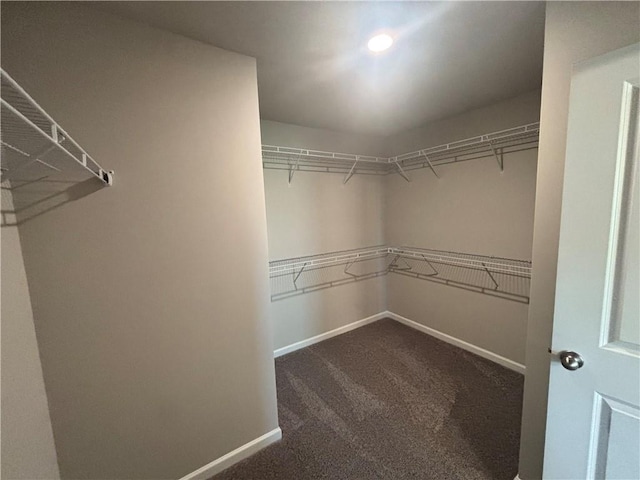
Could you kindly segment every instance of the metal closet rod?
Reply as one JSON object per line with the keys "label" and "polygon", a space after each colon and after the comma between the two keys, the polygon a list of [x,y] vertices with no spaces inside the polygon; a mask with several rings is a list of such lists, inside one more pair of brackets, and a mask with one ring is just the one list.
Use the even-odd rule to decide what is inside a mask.
{"label": "metal closet rod", "polygon": [[397,173],[410,182],[406,171],[421,168],[429,168],[438,177],[435,167],[439,165],[494,156],[501,171],[504,167],[504,154],[537,147],[539,129],[539,122],[525,125],[473,137],[390,157],[381,157],[287,147],[268,145],[262,145],[263,168],[288,170],[290,184],[296,171],[312,171],[332,173],[345,173],[344,184],[355,174],[384,174]]}

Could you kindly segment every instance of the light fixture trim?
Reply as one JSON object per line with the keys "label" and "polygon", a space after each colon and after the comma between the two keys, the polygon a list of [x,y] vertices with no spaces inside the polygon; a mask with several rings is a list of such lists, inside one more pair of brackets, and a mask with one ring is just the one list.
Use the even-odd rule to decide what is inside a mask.
{"label": "light fixture trim", "polygon": [[370,51],[375,53],[379,53],[384,51],[390,48],[394,41],[393,37],[386,33],[380,33],[370,38],[367,45]]}

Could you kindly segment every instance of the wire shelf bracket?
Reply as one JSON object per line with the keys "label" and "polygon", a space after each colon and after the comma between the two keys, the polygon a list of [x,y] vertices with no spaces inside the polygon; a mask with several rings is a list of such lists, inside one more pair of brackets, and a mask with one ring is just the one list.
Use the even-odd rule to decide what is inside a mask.
{"label": "wire shelf bracket", "polygon": [[423,152],[425,158],[428,166],[431,170],[434,175],[438,178],[440,178],[436,171],[435,170],[432,163],[431,162],[428,155],[427,154]]}
{"label": "wire shelf bracket", "polygon": [[410,182],[411,181],[409,177],[402,168],[400,164],[398,162],[394,162],[398,170],[398,173],[408,182]]}
{"label": "wire shelf bracket", "polygon": [[289,186],[292,182],[295,171],[299,168],[299,164],[300,156],[298,156],[298,158],[296,161],[295,165],[292,165],[289,170],[289,178],[288,180]]}
{"label": "wire shelf bracket", "polygon": [[354,174],[355,173],[355,169],[357,165],[359,158],[357,155],[356,158],[353,164],[353,165],[345,177],[343,181],[343,184],[346,184]]}
{"label": "wire shelf bracket", "polygon": [[502,152],[500,152],[500,156],[498,153],[491,142],[488,143],[488,144],[498,164],[501,171],[501,172],[504,171],[504,163],[503,156]]}

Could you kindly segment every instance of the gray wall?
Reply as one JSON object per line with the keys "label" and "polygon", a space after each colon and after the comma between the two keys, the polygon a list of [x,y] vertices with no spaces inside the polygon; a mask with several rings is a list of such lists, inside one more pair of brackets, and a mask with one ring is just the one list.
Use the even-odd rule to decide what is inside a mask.
{"label": "gray wall", "polygon": [[387,137],[354,133],[349,133],[306,127],[261,119],[262,144],[294,147],[335,152],[377,156],[390,156],[387,152],[389,145]]}
{"label": "gray wall", "polygon": [[55,448],[40,359],[33,320],[33,316],[18,229],[15,225],[15,218],[11,194],[3,185],[2,196],[1,256],[0,267],[2,333],[1,342],[1,361],[2,365],[1,388],[1,404],[2,460],[0,477],[4,479],[58,479],[59,475]]}
{"label": "gray wall", "polygon": [[[536,163],[537,151],[533,149],[504,155],[505,168],[501,173],[494,157],[438,167],[439,180],[428,168],[409,172],[412,181],[408,183],[398,175],[388,177],[386,188],[385,237],[390,244],[446,250],[523,259],[531,259]],[[434,283],[396,275],[388,275],[388,310],[522,364],[524,360],[527,312],[526,305]],[[538,121],[540,92],[532,92],[507,101],[428,125],[424,128],[402,134],[391,139],[394,155]]]}
{"label": "gray wall", "polygon": [[387,138],[387,144],[390,151],[389,155],[397,155],[414,151],[428,147],[514,127],[539,121],[540,91],[536,90],[518,96],[486,107],[473,110],[429,124],[423,127],[396,134]]}
{"label": "gray wall", "polygon": [[97,160],[116,172],[115,185],[92,193],[39,216],[27,219],[19,226],[60,470],[62,478],[179,478],[277,427],[274,367],[268,309],[267,239],[255,60],[108,15],[81,4],[57,3],[8,3],[2,5],[2,64]]}
{"label": "gray wall", "polygon": [[640,41],[640,4],[633,2],[548,2],[547,7],[541,117],[541,130],[539,148],[533,248],[533,277],[527,334],[526,362],[527,366],[524,400],[519,473],[523,480],[542,478],[549,367],[549,356],[547,350],[551,343],[561,202],[563,179],[571,70],[574,63]]}
{"label": "gray wall", "polygon": [[[383,219],[384,191],[384,179],[378,176],[356,175],[343,185],[344,175],[307,172],[296,172],[290,185],[287,171],[264,170],[270,260],[274,260],[384,244]],[[385,280],[381,277],[271,302],[271,313],[276,348],[281,348],[378,313],[386,309]],[[265,144],[362,154],[379,155],[383,145],[383,138],[340,133],[267,121],[261,121],[262,140]]]}

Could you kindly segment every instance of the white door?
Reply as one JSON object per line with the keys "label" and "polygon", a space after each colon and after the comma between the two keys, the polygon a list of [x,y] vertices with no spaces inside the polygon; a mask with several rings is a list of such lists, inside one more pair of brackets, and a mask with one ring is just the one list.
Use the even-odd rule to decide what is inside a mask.
{"label": "white door", "polygon": [[640,479],[640,343],[639,224],[640,214],[638,153],[640,43],[576,65],[572,76],[553,335],[549,401],[544,466],[544,479]]}

